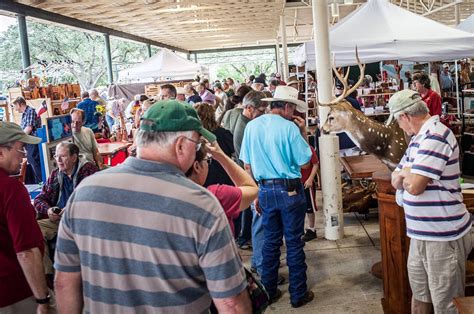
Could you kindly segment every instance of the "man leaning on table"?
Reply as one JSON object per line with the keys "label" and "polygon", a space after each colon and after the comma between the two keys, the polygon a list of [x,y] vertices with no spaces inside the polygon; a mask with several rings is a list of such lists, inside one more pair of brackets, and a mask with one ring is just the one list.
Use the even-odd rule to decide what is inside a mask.
{"label": "man leaning on table", "polygon": [[471,228],[472,224],[471,217],[464,204],[460,188],[459,147],[454,134],[440,121],[438,116],[430,116],[429,110],[419,93],[411,90],[404,90],[394,94],[389,101],[390,115],[387,125],[394,117],[402,129],[412,138],[408,148],[399,165],[392,174],[392,184],[397,190],[397,203],[404,208],[407,234],[411,239],[407,266],[409,279],[412,292],[412,313],[430,313],[433,306],[435,313],[457,313],[453,301],[454,297],[464,296],[465,284],[465,261],[472,248]]}

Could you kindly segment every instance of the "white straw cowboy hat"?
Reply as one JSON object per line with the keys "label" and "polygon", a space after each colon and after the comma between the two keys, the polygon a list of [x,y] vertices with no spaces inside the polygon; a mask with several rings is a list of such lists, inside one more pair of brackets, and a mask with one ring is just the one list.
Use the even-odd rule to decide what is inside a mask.
{"label": "white straw cowboy hat", "polygon": [[288,86],[277,86],[275,90],[275,93],[273,98],[264,98],[260,100],[263,101],[270,101],[268,102],[279,101],[288,102],[296,105],[296,110],[303,113],[307,111],[308,110],[308,106],[305,102],[298,99],[299,94],[298,90],[292,87]]}

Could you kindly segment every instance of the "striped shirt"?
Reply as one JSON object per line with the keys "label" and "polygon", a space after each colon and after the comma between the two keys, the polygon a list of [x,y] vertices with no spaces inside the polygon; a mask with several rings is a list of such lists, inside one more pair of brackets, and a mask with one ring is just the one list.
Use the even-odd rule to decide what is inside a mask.
{"label": "striped shirt", "polygon": [[63,272],[81,272],[85,312],[100,313],[147,312],[198,313],[208,310],[212,298],[226,298],[238,295],[246,288],[245,274],[224,212],[216,199],[209,191],[187,179],[181,171],[174,166],[130,157],[122,165],[99,173],[84,180],[71,196],[60,224],[54,268]]}
{"label": "striped shirt", "polygon": [[411,238],[430,241],[450,241],[458,239],[470,231],[472,224],[471,217],[464,204],[459,181],[460,176],[459,159],[459,148],[454,134],[443,124],[439,120],[439,116],[434,116],[424,123],[417,135],[413,137],[403,158],[395,171],[399,171],[403,168],[410,167],[412,173],[433,179],[428,184],[424,192],[419,195],[413,195],[403,190],[403,205],[406,219],[407,235]]}

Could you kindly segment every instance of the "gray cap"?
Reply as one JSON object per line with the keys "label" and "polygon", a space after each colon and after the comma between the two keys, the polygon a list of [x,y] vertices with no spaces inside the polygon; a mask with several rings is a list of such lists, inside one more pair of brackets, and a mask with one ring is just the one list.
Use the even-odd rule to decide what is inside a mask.
{"label": "gray cap", "polygon": [[18,124],[11,122],[0,122],[0,146],[12,142],[19,141],[26,144],[38,144],[41,142],[41,138],[28,135],[24,132]]}
{"label": "gray cap", "polygon": [[395,114],[419,102],[423,102],[422,98],[418,92],[409,89],[405,89],[394,94],[390,97],[388,105],[390,114],[388,119],[385,124],[388,125],[392,122]]}

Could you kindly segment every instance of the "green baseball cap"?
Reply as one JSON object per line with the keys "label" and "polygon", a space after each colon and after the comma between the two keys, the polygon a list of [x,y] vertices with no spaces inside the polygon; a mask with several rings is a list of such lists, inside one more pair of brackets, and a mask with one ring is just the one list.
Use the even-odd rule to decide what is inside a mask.
{"label": "green baseball cap", "polygon": [[12,142],[19,141],[26,144],[38,144],[41,142],[41,138],[28,135],[24,132],[18,124],[11,122],[0,122],[0,146]]}
{"label": "green baseball cap", "polygon": [[142,118],[142,122],[140,125],[140,129],[145,131],[164,132],[195,131],[199,133],[210,142],[216,141],[216,136],[202,126],[202,123],[195,109],[189,104],[176,100],[163,100],[157,102],[148,109]]}
{"label": "green baseball cap", "polygon": [[388,119],[385,124],[388,125],[392,122],[395,114],[419,102],[423,102],[422,98],[418,92],[409,89],[405,89],[394,94],[390,97],[388,105],[390,114]]}

